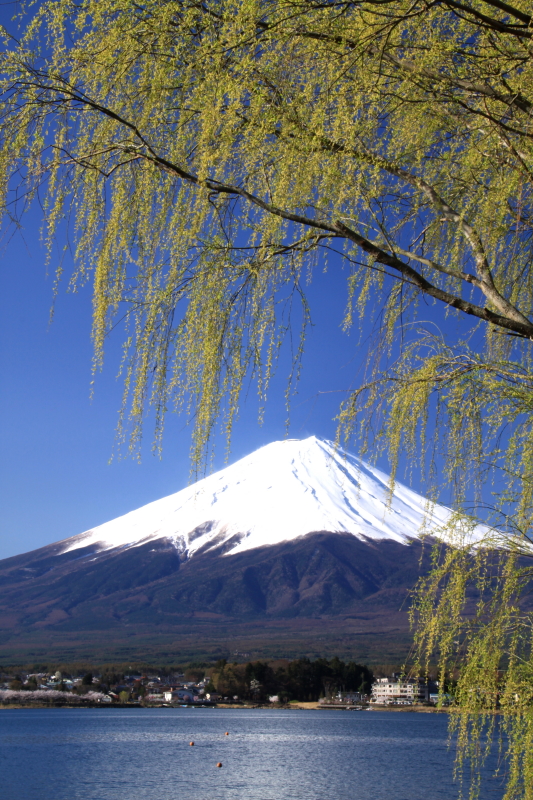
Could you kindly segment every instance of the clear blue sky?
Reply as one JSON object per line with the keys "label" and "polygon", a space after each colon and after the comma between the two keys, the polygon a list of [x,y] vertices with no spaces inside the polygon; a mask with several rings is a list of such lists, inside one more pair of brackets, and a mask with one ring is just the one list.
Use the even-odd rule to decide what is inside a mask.
{"label": "clear blue sky", "polygon": [[[47,276],[44,251],[40,244],[38,214],[34,211],[26,217],[24,230],[9,241],[2,241],[0,260],[0,559],[24,552],[79,533],[184,487],[189,479],[189,433],[182,420],[169,416],[162,460],[150,454],[151,428],[147,426],[142,464],[130,459],[111,461],[117,413],[121,399],[121,383],[114,378],[118,370],[120,340],[111,341],[105,371],[97,377],[95,396],[90,400],[91,362],[91,301],[89,289],[76,294],[67,294],[65,285],[60,287],[53,324],[48,323],[53,297],[53,268]],[[303,380],[293,404],[290,435],[298,438],[313,434],[330,439],[336,434],[333,418],[344,395],[337,392],[358,385],[362,360],[356,330],[349,337],[340,330],[346,294],[346,275],[340,264],[332,264],[327,275],[318,273],[309,293],[315,326],[310,333],[304,360]],[[257,400],[252,392],[235,428],[230,462],[285,434],[286,413],[283,394],[288,370],[285,362],[272,386],[264,426],[257,425]],[[0,4],[0,23],[7,25],[16,3]],[[423,306],[424,319],[443,319],[442,308]],[[214,467],[222,468],[224,446],[220,441]]]}
{"label": "clear blue sky", "polygon": [[[44,250],[40,242],[40,220],[36,209],[25,217],[23,231],[9,240],[1,239],[0,251],[0,558],[24,552],[78,533],[184,487],[190,478],[189,433],[182,420],[169,416],[162,460],[151,455],[151,428],[147,426],[142,464],[130,459],[110,461],[114,448],[117,413],[121,400],[121,383],[115,379],[118,367],[120,339],[111,342],[105,371],[97,377],[94,399],[90,399],[91,365],[91,291],[68,295],[65,284],[59,290],[52,325],[48,325],[53,296],[54,264],[47,275]],[[311,332],[306,358],[307,370],[294,403],[290,436],[301,437],[312,434],[333,438],[336,426],[332,420],[340,400],[340,394],[318,395],[321,390],[344,389],[352,385],[359,360],[355,334],[349,337],[340,332],[347,275],[338,267],[317,281],[311,293],[316,328]],[[253,393],[243,409],[235,429],[230,462],[286,434],[286,413],[283,394],[288,368],[283,365],[273,386],[264,426],[257,425],[257,402]],[[0,3],[0,24],[15,32],[12,16],[20,3]],[[224,446],[221,439],[214,467],[223,467]]]}
{"label": "clear blue sky", "polygon": [[[89,290],[73,295],[60,286],[53,322],[48,325],[53,296],[53,273],[46,275],[45,254],[39,240],[39,218],[33,212],[25,219],[25,228],[0,250],[0,373],[2,377],[0,396],[0,525],[0,559],[73,535],[182,488],[189,480],[189,432],[179,418],[169,416],[162,460],[150,453],[151,429],[147,426],[142,464],[129,459],[109,461],[113,451],[118,408],[121,400],[121,384],[116,379],[120,340],[112,341],[103,374],[97,375],[95,397],[90,399],[91,363],[91,299]],[[310,333],[305,362],[306,368],[298,396],[294,398],[290,436],[301,437],[312,434],[332,439],[335,432],[334,415],[342,396],[337,393],[319,395],[321,391],[345,389],[354,384],[361,360],[357,346],[358,333],[348,336],[340,331],[347,278],[340,265],[331,267],[327,275],[318,275],[310,291],[315,326]],[[286,414],[283,393],[288,369],[284,362],[273,385],[264,425],[257,425],[257,399],[251,391],[235,430],[231,461],[266,443],[284,437]],[[223,443],[221,439],[215,466],[223,466]]]}

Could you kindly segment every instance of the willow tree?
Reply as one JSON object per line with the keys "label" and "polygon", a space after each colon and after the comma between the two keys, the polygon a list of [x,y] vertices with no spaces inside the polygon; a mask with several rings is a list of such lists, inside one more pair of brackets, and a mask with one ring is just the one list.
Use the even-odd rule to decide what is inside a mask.
{"label": "willow tree", "polygon": [[[309,312],[304,292],[314,264],[343,262],[348,270],[344,327],[379,316],[366,383],[346,396],[339,410],[339,436],[365,436],[372,414],[394,470],[402,453],[436,485],[448,481],[456,495],[455,545],[439,555],[417,605],[419,655],[458,677],[456,704],[462,757],[480,761],[480,741],[499,707],[504,713],[507,798],[533,797],[533,668],[531,619],[516,600],[527,581],[533,483],[532,269],[533,81],[531,2],[494,0],[339,0],[53,0],[37,4],[23,36],[17,41],[6,30],[1,75],[1,180],[6,214],[18,225],[22,211],[34,200],[42,202],[45,238],[49,246],[68,233],[75,243],[74,283],[93,282],[95,366],[101,363],[107,335],[120,320],[125,331],[123,426],[133,448],[138,444],[145,408],[155,407],[157,441],[167,408],[174,407],[194,420],[193,461],[200,462],[216,421],[222,419],[229,435],[244,384],[252,377],[263,400],[292,316],[301,331],[287,393],[298,375]],[[473,550],[466,531],[480,510],[489,480],[493,480],[493,526]],[[421,302],[449,311],[438,335],[416,326]],[[464,339],[446,331],[463,318]]]}

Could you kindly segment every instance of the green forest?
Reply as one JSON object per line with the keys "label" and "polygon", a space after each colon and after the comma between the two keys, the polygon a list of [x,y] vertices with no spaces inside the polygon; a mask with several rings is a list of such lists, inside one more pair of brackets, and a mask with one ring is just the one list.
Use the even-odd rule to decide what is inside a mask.
{"label": "green forest", "polygon": [[345,662],[335,657],[330,660],[321,658],[314,661],[303,658],[286,663],[250,662],[246,664],[228,664],[224,659],[216,663],[211,678],[212,688],[224,696],[235,696],[260,702],[267,700],[269,696],[277,695],[280,701],[318,701],[320,697],[328,696],[338,691],[359,691],[365,693],[369,693],[373,678],[372,672],[368,667],[352,662]]}

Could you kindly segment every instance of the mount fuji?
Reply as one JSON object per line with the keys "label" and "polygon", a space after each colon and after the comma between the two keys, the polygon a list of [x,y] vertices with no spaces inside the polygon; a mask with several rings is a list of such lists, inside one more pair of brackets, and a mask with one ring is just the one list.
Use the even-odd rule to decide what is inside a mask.
{"label": "mount fuji", "polygon": [[176,493],[85,532],[32,552],[0,561],[0,657],[30,659],[55,652],[57,658],[134,657],[173,652],[177,657],[238,652],[243,648],[260,655],[341,653],[372,658],[396,657],[407,645],[406,599],[418,576],[427,568],[429,555],[420,539],[420,532],[431,533],[446,523],[451,511],[431,503],[398,482],[390,489],[389,476],[330,442],[311,437],[271,443],[224,469]]}
{"label": "mount fuji", "polygon": [[259,547],[277,544],[317,531],[350,533],[361,539],[388,539],[405,544],[422,530],[445,524],[451,512],[442,506],[430,506],[424,498],[400,484],[396,484],[391,495],[388,475],[330,443],[312,436],[304,440],[289,439],[268,444],[232,465],[176,493],[65,541],[63,553],[90,546],[99,550],[134,547],[156,540],[165,539],[173,544],[179,554],[189,558],[198,552],[206,553],[216,548],[219,553],[233,554]]}

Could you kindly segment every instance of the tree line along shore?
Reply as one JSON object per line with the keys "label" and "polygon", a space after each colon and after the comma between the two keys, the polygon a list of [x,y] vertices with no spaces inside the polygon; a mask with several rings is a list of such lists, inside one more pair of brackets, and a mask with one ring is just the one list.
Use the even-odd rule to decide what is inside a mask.
{"label": "tree line along shore", "polygon": [[[335,656],[331,659],[321,658],[314,660],[308,658],[239,662],[222,659],[215,662],[191,662],[187,665],[149,666],[145,664],[129,665],[63,665],[59,668],[41,664],[24,667],[0,668],[0,707],[60,706],[155,707],[174,706],[273,707],[311,709],[316,708],[358,708],[370,705],[405,710],[435,708],[436,685],[430,678],[408,678],[400,672],[392,672],[388,665],[371,668],[353,661],[344,661]],[[385,681],[385,692],[396,691],[396,697],[381,698]],[[446,704],[452,695],[445,694]]]}
{"label": "tree line along shore", "polygon": [[340,693],[357,693],[361,696],[369,696],[375,673],[367,666],[333,657],[313,660],[302,658],[294,660],[281,659],[269,661],[228,662],[225,658],[214,662],[192,662],[186,665],[151,666],[144,664],[95,665],[87,664],[51,666],[47,664],[36,664],[25,667],[0,667],[0,703],[7,705],[41,704],[46,705],[74,704],[79,705],[109,703],[124,705],[130,703],[150,705],[172,695],[172,701],[259,705],[267,703],[286,705],[296,701],[308,704],[336,696]]}

